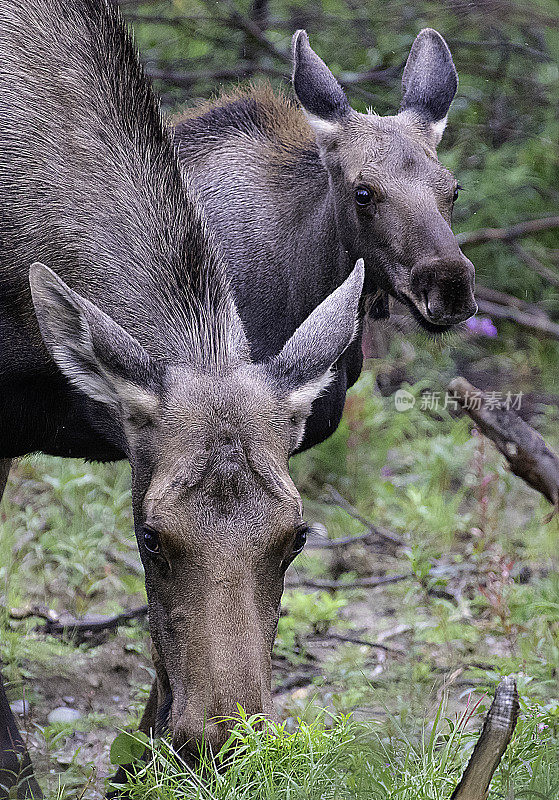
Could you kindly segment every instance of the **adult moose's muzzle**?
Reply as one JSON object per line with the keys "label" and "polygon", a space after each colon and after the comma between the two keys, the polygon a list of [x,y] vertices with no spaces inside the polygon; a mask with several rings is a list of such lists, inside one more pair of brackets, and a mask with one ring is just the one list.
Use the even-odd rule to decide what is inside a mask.
{"label": "adult moose's muzzle", "polygon": [[452,258],[431,258],[420,262],[413,267],[410,274],[410,288],[416,307],[429,324],[446,328],[454,325],[467,319],[477,312],[477,306],[474,296],[474,266],[459,250]]}

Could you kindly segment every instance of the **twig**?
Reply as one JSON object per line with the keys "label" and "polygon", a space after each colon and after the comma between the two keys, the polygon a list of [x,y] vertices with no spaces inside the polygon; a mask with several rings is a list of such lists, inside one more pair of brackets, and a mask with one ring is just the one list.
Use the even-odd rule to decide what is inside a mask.
{"label": "twig", "polygon": [[314,678],[320,676],[321,672],[317,669],[310,669],[303,672],[296,672],[289,675],[278,685],[273,688],[273,694],[279,694],[293,689],[311,684]]}
{"label": "twig", "polygon": [[497,319],[501,319],[511,321],[529,329],[555,338],[559,338],[559,324],[553,322],[546,317],[526,313],[516,308],[505,306],[480,299],[478,302],[478,308],[483,314],[487,314]]}
{"label": "twig", "polygon": [[491,241],[508,241],[512,240],[535,233],[559,228],[559,216],[548,217],[521,222],[506,228],[483,228],[473,231],[456,234],[457,242],[462,246],[475,245]]}
{"label": "twig", "polygon": [[298,586],[320,589],[337,590],[359,588],[373,588],[377,586],[395,583],[412,578],[412,573],[394,575],[366,577],[348,581],[324,579],[313,579],[302,577],[295,580],[292,579],[286,580],[286,585],[291,587]]}
{"label": "twig", "polygon": [[111,617],[95,615],[79,619],[69,616],[61,617],[57,620],[46,619],[45,624],[38,627],[38,631],[57,636],[64,636],[82,642],[92,638],[102,632],[114,630],[123,624],[147,616],[148,605],[143,606],[123,612]]}
{"label": "twig", "polygon": [[398,535],[384,528],[374,525],[360,514],[334,487],[330,486],[328,488],[329,501],[338,506],[350,516],[365,526],[370,533],[385,541],[389,542],[393,545],[398,546],[404,546],[404,541]]}
{"label": "twig", "polygon": [[[462,377],[458,377],[451,381],[448,387],[463,408],[486,436],[491,439],[507,460],[513,473],[524,480],[530,486],[544,495],[554,507],[555,512],[559,512],[559,456],[547,446],[541,435],[517,415],[514,410],[501,407],[495,407],[484,394]],[[472,402],[472,398],[477,396],[480,400],[479,404]]]}
{"label": "twig", "polygon": [[543,264],[519,243],[516,241],[511,242],[511,247],[514,251],[528,267],[539,275],[545,280],[552,285],[559,288],[559,274],[550,269]]}
{"label": "twig", "polygon": [[515,677],[511,675],[502,679],[496,691],[495,697],[485,720],[482,731],[460,782],[451,796],[451,800],[484,800],[487,796],[490,782],[513,735],[519,712],[519,703]]}
{"label": "twig", "polygon": [[[227,9],[229,17],[227,24],[241,30],[261,48],[276,58],[285,63],[291,64],[291,56],[288,51],[284,51],[274,45],[253,21],[239,12],[233,3],[227,0],[223,4]],[[202,0],[203,4],[207,7],[211,15],[213,11],[211,0]]]}
{"label": "twig", "polygon": [[308,641],[311,642],[333,640],[345,643],[355,644],[361,646],[365,646],[376,649],[380,649],[389,653],[401,655],[404,651],[401,649],[389,646],[377,641],[378,642],[373,642],[357,637],[333,633],[329,633],[324,635],[319,635],[311,637]]}
{"label": "twig", "polygon": [[368,543],[374,535],[371,531],[366,531],[368,532],[353,536],[341,537],[333,539],[330,539],[323,536],[316,535],[310,538],[307,544],[307,549],[333,549],[352,545],[356,543],[363,542]]}
{"label": "twig", "polygon": [[475,291],[476,300],[480,299],[482,300],[501,305],[513,307],[530,314],[548,319],[548,315],[535,303],[531,303],[509,294],[488,287],[480,284],[476,284]]}

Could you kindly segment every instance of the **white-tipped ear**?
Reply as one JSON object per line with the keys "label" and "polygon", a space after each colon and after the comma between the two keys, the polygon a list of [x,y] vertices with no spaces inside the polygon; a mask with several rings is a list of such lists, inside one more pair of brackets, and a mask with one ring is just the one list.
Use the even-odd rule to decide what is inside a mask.
{"label": "white-tipped ear", "polygon": [[349,277],[309,315],[284,346],[281,352],[267,364],[267,369],[279,392],[285,399],[300,430],[299,440],[304,432],[304,423],[310,413],[312,404],[319,395],[326,390],[333,377],[333,367],[354,339],[359,326],[358,309],[364,281],[364,261],[359,259]]}
{"label": "white-tipped ear", "polygon": [[440,143],[441,140],[448,121],[448,116],[445,117],[437,122],[431,124],[431,134],[436,146]]}
{"label": "white-tipped ear", "polygon": [[69,288],[52,270],[40,263],[31,265],[29,278],[33,301],[43,340],[57,366],[73,385],[93,400],[107,405],[114,411],[143,422],[154,413],[157,403],[153,388],[155,370],[148,355],[136,340],[92,303]]}
{"label": "white-tipped ear", "polygon": [[412,46],[404,71],[402,81],[402,100],[400,111],[409,113],[416,119],[428,125],[435,144],[439,143],[445,128],[447,115],[458,86],[458,77],[449,48],[442,36],[436,31],[430,28],[425,28],[417,36]]}
{"label": "white-tipped ear", "polygon": [[351,108],[342,88],[322,59],[312,50],[306,30],[297,30],[292,39],[293,73],[292,79],[295,92],[305,111],[312,116],[327,122],[341,121],[351,113]]}
{"label": "white-tipped ear", "polygon": [[332,120],[327,120],[305,111],[305,115],[310,126],[313,130],[317,138],[318,139],[332,137],[338,134],[340,130],[340,122]]}

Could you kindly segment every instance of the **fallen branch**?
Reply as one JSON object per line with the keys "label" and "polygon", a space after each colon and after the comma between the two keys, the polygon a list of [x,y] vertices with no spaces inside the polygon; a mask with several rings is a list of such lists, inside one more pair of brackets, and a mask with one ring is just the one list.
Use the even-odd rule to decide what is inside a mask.
{"label": "fallen branch", "polygon": [[[462,377],[457,377],[451,381],[448,388],[455,398],[476,424],[482,433],[494,442],[497,447],[507,460],[513,473],[521,478],[533,488],[543,494],[554,507],[555,512],[559,512],[559,456],[547,446],[541,435],[523,420],[510,408],[498,407],[492,402],[488,403],[488,397]],[[471,398],[479,398],[474,404]]]}
{"label": "fallen branch", "polygon": [[513,241],[511,244],[512,249],[529,268],[536,273],[546,281],[557,288],[559,288],[559,274],[550,269],[543,264],[517,241]]}
{"label": "fallen branch", "polygon": [[384,644],[380,642],[372,642],[358,637],[341,635],[343,634],[327,633],[329,634],[314,636],[307,640],[311,643],[315,642],[332,640],[344,643],[354,644],[382,650],[388,653],[400,655],[405,652],[404,650]]}
{"label": "fallen branch", "polygon": [[45,619],[45,624],[38,627],[38,631],[55,636],[63,636],[81,643],[89,640],[105,632],[115,630],[120,626],[133,620],[144,618],[147,614],[148,605],[143,606],[123,612],[114,616],[109,617],[98,615],[87,616],[79,619],[68,615],[62,615],[57,619],[45,618],[42,614],[38,615]]}
{"label": "fallen branch", "polygon": [[370,535],[373,535],[380,539],[393,545],[399,547],[404,545],[404,541],[396,534],[384,528],[375,525],[361,515],[335,488],[330,486],[328,489],[328,502],[338,506],[354,519],[358,521],[366,527]]}
{"label": "fallen branch", "polygon": [[412,578],[412,573],[395,575],[366,577],[348,581],[324,579],[313,579],[302,577],[286,580],[286,586],[293,587],[303,586],[310,588],[333,590],[337,590],[359,588],[372,588],[382,585],[395,583]]}
{"label": "fallen branch", "polygon": [[475,231],[460,233],[455,236],[461,246],[475,245],[492,241],[508,241],[523,237],[531,234],[554,229],[559,228],[559,216],[548,217],[521,222],[506,228],[482,228]]}
{"label": "fallen branch", "polygon": [[311,536],[308,540],[306,549],[333,549],[352,545],[360,542],[365,543],[369,543],[373,535],[370,531],[353,536],[342,537],[330,539],[318,534],[313,534],[311,527]]}
{"label": "fallen branch", "polygon": [[479,311],[496,319],[501,319],[514,322],[524,327],[555,338],[559,338],[559,324],[553,322],[546,317],[527,313],[516,308],[506,306],[480,299],[479,298],[478,303]]}
{"label": "fallen branch", "polygon": [[504,678],[497,687],[494,700],[486,717],[482,731],[460,782],[451,796],[451,800],[486,800],[491,780],[513,735],[519,713],[519,703],[515,677],[511,675]]}
{"label": "fallen branch", "polygon": [[549,318],[545,311],[539,307],[536,303],[532,303],[512,295],[488,287],[480,284],[476,284],[475,289],[476,300],[481,300],[509,307],[517,308],[523,312],[548,319]]}

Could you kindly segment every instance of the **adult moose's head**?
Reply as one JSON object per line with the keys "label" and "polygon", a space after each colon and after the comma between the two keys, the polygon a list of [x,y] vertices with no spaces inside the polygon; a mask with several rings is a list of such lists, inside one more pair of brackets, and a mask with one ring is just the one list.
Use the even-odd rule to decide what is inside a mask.
{"label": "adult moose's head", "polygon": [[288,473],[288,457],[301,440],[312,402],[329,383],[332,366],[354,339],[364,271],[360,260],[348,278],[305,318],[273,358],[254,364],[229,286],[224,262],[179,162],[172,138],[113,0],[12,0],[0,4],[0,92],[4,110],[0,132],[0,382],[5,396],[0,429],[0,459],[35,451],[105,460],[128,457],[131,465],[135,531],[145,572],[162,716],[169,712],[175,743],[196,750],[202,735],[216,748],[224,740],[227,725],[213,720],[236,713],[238,703],[251,713],[271,710],[270,663],[285,569],[305,542],[301,502]]}
{"label": "adult moose's head", "polygon": [[474,267],[462,253],[450,228],[452,211],[459,187],[455,178],[437,159],[436,150],[446,123],[447,114],[457,88],[457,75],[448,46],[436,31],[428,28],[420,32],[413,45],[403,73],[401,106],[397,115],[382,117],[372,113],[362,114],[352,109],[343,90],[326,65],[311,48],[305,30],[297,31],[293,39],[293,86],[315,134],[322,160],[330,176],[339,233],[349,253],[364,258],[367,266],[368,280],[407,305],[423,328],[433,332],[443,332],[474,314],[477,309],[473,294]]}
{"label": "adult moose's head", "polygon": [[[251,363],[244,333],[211,246],[205,246],[205,273],[216,282],[206,279],[199,306],[193,304],[188,341],[180,359],[162,343],[156,358],[101,309],[69,288],[55,273],[39,263],[32,267],[30,277],[33,300],[45,344],[65,377],[98,408],[92,419],[130,458],[136,535],[145,570],[151,635],[155,646],[161,714],[169,715],[175,744],[196,754],[203,739],[217,750],[228,736],[226,721],[242,705],[248,713],[271,713],[271,658],[286,568],[305,545],[306,531],[300,498],[288,474],[288,458],[301,439],[312,402],[329,383],[331,368],[355,336],[358,304],[363,285],[364,265],[360,260],[347,280],[312,313],[275,357],[262,364]],[[165,321],[161,321],[161,336],[165,338]],[[194,247],[191,236],[185,243]]]}

